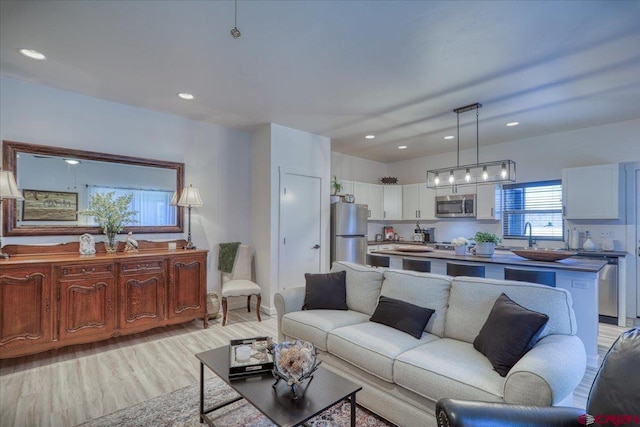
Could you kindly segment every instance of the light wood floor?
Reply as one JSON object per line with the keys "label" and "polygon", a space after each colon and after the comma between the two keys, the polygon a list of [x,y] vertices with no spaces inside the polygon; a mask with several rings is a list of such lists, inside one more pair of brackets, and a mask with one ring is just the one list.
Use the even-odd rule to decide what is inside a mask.
{"label": "light wood floor", "polygon": [[[69,347],[26,357],[0,361],[0,427],[58,426],[69,427],[198,382],[199,364],[193,354],[227,344],[232,339],[256,336],[278,336],[275,316],[262,315],[262,322],[257,322],[254,312],[248,313],[243,310],[230,311],[229,323],[223,329],[220,318],[211,321],[208,329],[203,330],[201,320],[96,343]],[[602,356],[624,328],[600,324],[599,349]],[[596,371],[590,367],[574,395],[575,405],[583,407]]]}

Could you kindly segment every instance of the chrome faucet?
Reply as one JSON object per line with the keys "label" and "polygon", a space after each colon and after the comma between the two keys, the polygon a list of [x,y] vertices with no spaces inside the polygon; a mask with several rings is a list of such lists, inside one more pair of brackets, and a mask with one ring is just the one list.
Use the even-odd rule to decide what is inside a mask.
{"label": "chrome faucet", "polygon": [[532,226],[530,222],[526,222],[525,224],[524,233],[526,236],[527,232],[527,227],[529,228],[528,243],[528,247],[531,248],[533,247],[534,241],[532,235]]}

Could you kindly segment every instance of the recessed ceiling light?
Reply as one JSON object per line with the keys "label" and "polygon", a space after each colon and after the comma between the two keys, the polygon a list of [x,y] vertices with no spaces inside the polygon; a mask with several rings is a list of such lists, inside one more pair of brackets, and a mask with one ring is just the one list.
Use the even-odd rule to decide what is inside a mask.
{"label": "recessed ceiling light", "polygon": [[32,59],[41,60],[46,60],[46,56],[43,54],[35,50],[23,48],[22,48],[18,50],[21,54]]}
{"label": "recessed ceiling light", "polygon": [[449,135],[444,137],[445,140],[449,140],[454,139],[454,136],[453,135]]}
{"label": "recessed ceiling light", "polygon": [[408,147],[405,145],[400,145],[402,146],[398,146],[398,149],[405,149]]}
{"label": "recessed ceiling light", "polygon": [[510,122],[506,124],[507,127],[511,127],[519,125],[519,122],[515,121],[514,122]]}
{"label": "recessed ceiling light", "polygon": [[375,135],[371,135],[370,133],[370,135],[366,135],[365,138],[366,139],[375,139]]}
{"label": "recessed ceiling light", "polygon": [[184,92],[182,92],[177,94],[181,99],[188,100],[192,100],[194,99],[194,95]]}
{"label": "recessed ceiling light", "polygon": [[64,161],[69,164],[72,165],[76,165],[80,163],[80,161],[75,159],[65,159]]}

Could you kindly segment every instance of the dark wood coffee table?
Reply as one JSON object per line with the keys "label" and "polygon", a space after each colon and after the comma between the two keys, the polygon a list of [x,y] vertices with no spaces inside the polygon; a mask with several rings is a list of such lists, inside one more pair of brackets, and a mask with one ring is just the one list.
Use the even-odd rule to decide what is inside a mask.
{"label": "dark wood coffee table", "polygon": [[[300,397],[296,400],[292,399],[291,388],[281,380],[274,389],[275,379],[271,373],[230,380],[228,375],[230,351],[228,346],[224,346],[195,355],[200,361],[200,423],[206,422],[210,426],[215,427],[214,423],[209,419],[207,414],[222,408],[243,398],[247,401],[278,426],[293,426],[302,425],[310,419],[343,400],[348,399],[351,405],[351,426],[355,427],[356,394],[362,387],[320,366],[315,373],[312,381],[307,380],[299,388]],[[204,370],[205,366],[215,373],[241,396],[205,409],[204,400]]]}

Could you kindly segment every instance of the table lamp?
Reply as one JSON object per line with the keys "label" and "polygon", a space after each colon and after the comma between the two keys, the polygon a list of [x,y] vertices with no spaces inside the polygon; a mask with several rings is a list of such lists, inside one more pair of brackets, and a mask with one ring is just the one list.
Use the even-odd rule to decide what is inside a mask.
{"label": "table lamp", "polygon": [[[19,190],[17,185],[12,171],[0,171],[0,219],[2,214],[2,199],[15,199],[19,201],[24,200],[24,198]],[[9,258],[9,255],[2,252],[2,223],[0,220],[0,258]]]}
{"label": "table lamp", "polygon": [[184,247],[184,249],[196,249],[196,246],[192,244],[191,229],[191,208],[195,206],[202,206],[203,204],[201,197],[200,197],[198,189],[190,185],[189,187],[185,187],[181,194],[178,202],[178,206],[187,207],[188,209],[188,239],[187,243]]}

